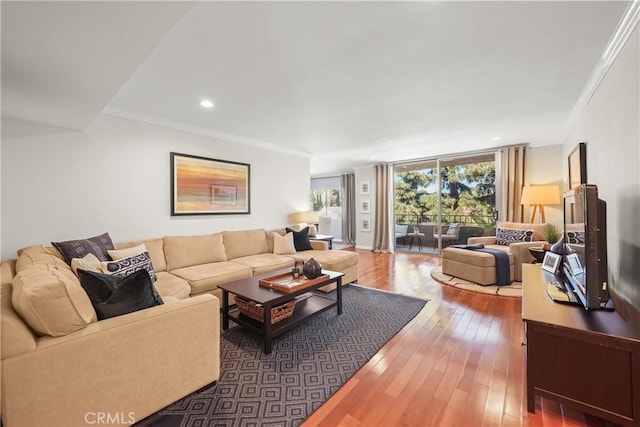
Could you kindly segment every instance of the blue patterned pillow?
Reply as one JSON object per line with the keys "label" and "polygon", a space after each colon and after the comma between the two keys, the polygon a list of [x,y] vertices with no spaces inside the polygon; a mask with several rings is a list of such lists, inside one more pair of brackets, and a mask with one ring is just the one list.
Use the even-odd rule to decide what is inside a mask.
{"label": "blue patterned pillow", "polygon": [[532,230],[517,229],[513,229],[497,227],[496,234],[497,244],[507,246],[513,243],[520,242],[529,242],[533,241],[533,237],[534,231]]}
{"label": "blue patterned pillow", "polygon": [[155,282],[157,278],[152,265],[149,252],[142,252],[144,253],[114,261],[111,261],[102,263],[102,270],[106,273],[125,277],[130,275],[139,270],[146,270],[148,273],[152,281]]}

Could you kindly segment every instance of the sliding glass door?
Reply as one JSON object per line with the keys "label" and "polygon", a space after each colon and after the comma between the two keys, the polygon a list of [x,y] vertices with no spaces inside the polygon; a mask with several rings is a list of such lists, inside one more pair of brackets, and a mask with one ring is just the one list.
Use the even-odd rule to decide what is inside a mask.
{"label": "sliding glass door", "polygon": [[394,186],[396,242],[396,250],[416,252],[439,253],[443,247],[453,244],[467,243],[468,237],[490,234],[495,228],[496,207],[495,164],[495,153],[470,155],[422,160],[395,165]]}

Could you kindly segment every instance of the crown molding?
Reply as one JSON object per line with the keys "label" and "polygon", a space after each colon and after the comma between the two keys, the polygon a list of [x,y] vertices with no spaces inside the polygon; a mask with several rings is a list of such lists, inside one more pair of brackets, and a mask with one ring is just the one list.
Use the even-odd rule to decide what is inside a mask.
{"label": "crown molding", "polygon": [[162,117],[147,115],[111,105],[109,105],[101,112],[105,114],[123,118],[152,124],[195,134],[207,136],[231,142],[283,153],[295,155],[300,157],[309,158],[313,157],[310,153],[283,148],[276,145],[244,137],[186,123]]}
{"label": "crown molding", "polygon": [[611,67],[621,52],[640,21],[640,0],[633,0],[626,10],[623,16],[619,22],[614,33],[601,56],[567,120],[565,131],[562,140],[565,140],[577,119],[598,89]]}

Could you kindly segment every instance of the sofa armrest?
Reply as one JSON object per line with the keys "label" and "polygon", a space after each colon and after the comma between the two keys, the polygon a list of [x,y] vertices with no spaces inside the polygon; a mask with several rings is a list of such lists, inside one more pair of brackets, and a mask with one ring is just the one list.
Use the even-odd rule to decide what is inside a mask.
{"label": "sofa armrest", "polygon": [[494,245],[498,242],[495,236],[482,236],[480,237],[472,237],[468,238],[468,244],[477,244]]}
{"label": "sofa armrest", "polygon": [[207,294],[183,300],[168,298],[163,305],[90,324],[86,328],[63,337],[48,337],[38,339],[38,349],[2,360],[2,414],[4,425],[61,425],[70,426],[85,425],[96,420],[88,418],[100,412],[122,417],[117,424],[138,421],[177,400],[218,379],[220,368],[220,304],[218,298]]}
{"label": "sofa armrest", "polygon": [[509,250],[514,258],[514,280],[518,281],[522,281],[522,264],[532,263],[535,259],[531,254],[528,249],[531,247],[539,247],[548,242],[544,241],[536,241],[532,242],[521,242],[511,243],[509,246]]}
{"label": "sofa armrest", "polygon": [[310,244],[313,250],[329,250],[328,242],[326,241],[312,240],[310,240]]}

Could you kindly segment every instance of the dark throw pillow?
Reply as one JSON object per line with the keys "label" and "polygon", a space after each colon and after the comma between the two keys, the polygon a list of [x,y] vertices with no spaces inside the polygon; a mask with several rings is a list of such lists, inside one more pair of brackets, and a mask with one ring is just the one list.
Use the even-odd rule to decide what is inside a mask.
{"label": "dark throw pillow", "polygon": [[289,228],[286,228],[286,232],[292,232],[293,234],[294,244],[296,251],[300,251],[311,250],[313,249],[310,244],[309,239],[309,227],[305,227],[305,228],[299,231],[295,231]]}
{"label": "dark throw pillow", "polygon": [[78,269],[78,273],[81,285],[88,295],[99,320],[109,318],[164,304],[146,270],[139,270],[127,276],[113,275]]}
{"label": "dark throw pillow", "polygon": [[143,270],[147,271],[153,282],[157,281],[157,277],[154,271],[149,252],[142,252],[144,253],[129,257],[104,263],[105,268],[102,270],[111,274],[123,276],[127,276],[136,271]]}
{"label": "dark throw pillow", "polygon": [[67,264],[71,265],[71,260],[74,258],[82,258],[90,253],[96,256],[101,261],[110,261],[111,259],[106,251],[115,249],[108,233],[104,233],[104,234],[85,239],[65,241],[61,242],[51,242],[54,247],[58,249],[63,256]]}

